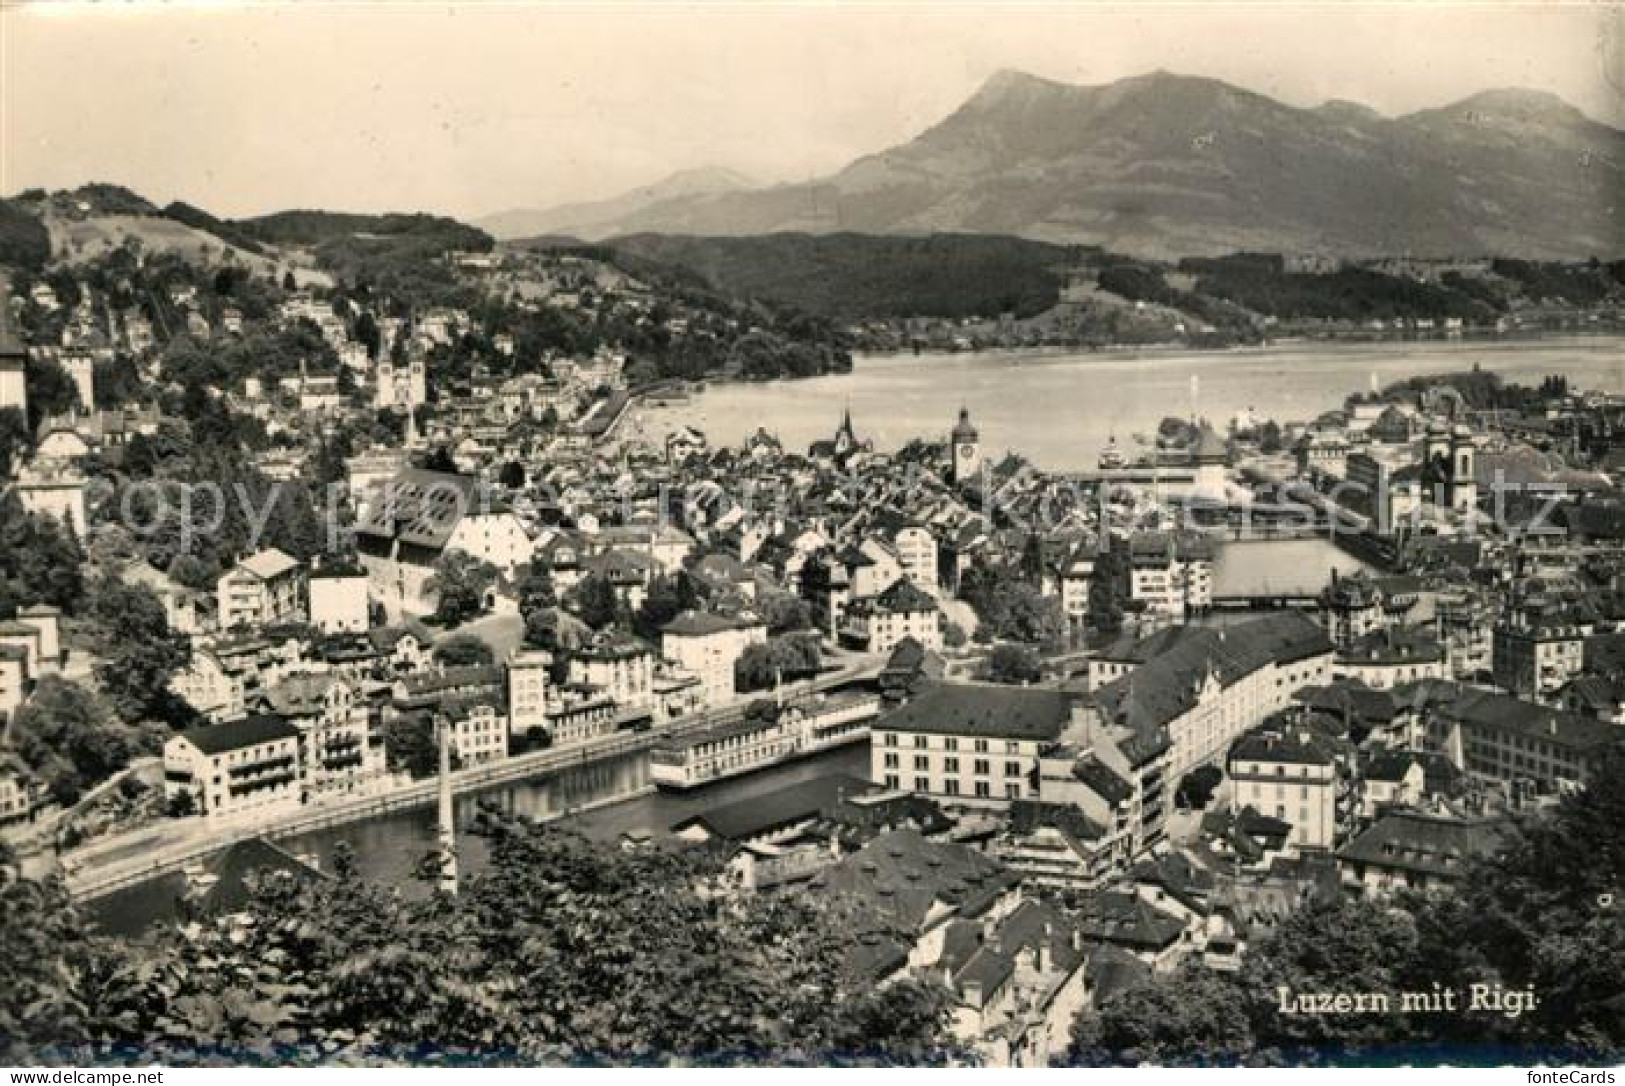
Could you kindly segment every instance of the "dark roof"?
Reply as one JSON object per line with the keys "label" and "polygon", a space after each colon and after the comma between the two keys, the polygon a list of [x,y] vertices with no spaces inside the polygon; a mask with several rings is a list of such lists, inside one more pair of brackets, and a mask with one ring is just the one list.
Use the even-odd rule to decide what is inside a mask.
{"label": "dark roof", "polygon": [[261,714],[237,720],[195,728],[183,733],[184,738],[203,753],[212,755],[299,736],[298,729],[279,715]]}
{"label": "dark roof", "polygon": [[1368,781],[1396,782],[1402,780],[1418,762],[1414,754],[1408,751],[1396,751],[1384,750],[1375,755],[1362,770],[1361,776]]}
{"label": "dark roof", "polygon": [[675,833],[691,827],[702,827],[712,836],[738,842],[815,819],[823,812],[834,808],[846,798],[879,791],[879,787],[868,781],[842,773],[803,782],[736,802],[712,808],[674,824],[672,828]]}
{"label": "dark roof", "polygon": [[1305,687],[1294,693],[1294,700],[1306,706],[1349,719],[1381,724],[1393,720],[1399,710],[1391,693],[1385,690],[1376,690],[1351,681],[1338,680],[1327,686]]}
{"label": "dark roof", "polygon": [[1012,802],[1008,812],[1008,822],[1011,833],[1025,836],[1040,828],[1053,828],[1077,842],[1097,841],[1105,832],[1104,828],[1093,822],[1076,805],[1028,800],[1017,800]]}
{"label": "dark roof", "polygon": [[395,539],[408,543],[435,549],[443,547],[462,518],[474,514],[503,511],[482,489],[477,479],[459,474],[408,468],[396,476],[383,489],[383,498],[356,529],[358,535]]}
{"label": "dark roof", "polygon": [[1242,761],[1315,765],[1330,765],[1336,760],[1336,751],[1324,737],[1310,730],[1290,727],[1266,727],[1245,735],[1238,740],[1230,751],[1229,760],[1231,764]]}
{"label": "dark roof", "polygon": [[1425,631],[1391,627],[1386,629],[1373,631],[1337,652],[1338,662],[1355,666],[1414,665],[1442,662],[1445,657],[1444,649],[1437,639]]}
{"label": "dark roof", "polygon": [[920,695],[877,721],[874,730],[1048,741],[1058,738],[1071,716],[1071,700],[1061,691],[980,684],[930,683]]}
{"label": "dark roof", "polygon": [[1434,715],[1459,722],[1463,727],[1492,729],[1579,750],[1597,750],[1611,745],[1620,735],[1618,726],[1584,715],[1534,704],[1511,695],[1446,681],[1433,680],[1401,685],[1395,692],[1397,697],[1420,708],[1425,706]]}
{"label": "dark roof", "polygon": [[970,419],[967,408],[962,407],[959,414],[958,419],[952,433],[953,440],[957,443],[964,442],[975,442],[978,438],[978,432]]}
{"label": "dark roof", "polygon": [[679,636],[705,636],[729,630],[734,630],[761,624],[757,622],[749,622],[710,612],[698,611],[688,611],[678,616],[661,629],[663,634]]}
{"label": "dark roof", "polygon": [[1109,943],[1091,950],[1086,967],[1087,984],[1097,1006],[1117,994],[1151,985],[1153,981],[1153,971],[1149,965],[1129,951]]}
{"label": "dark roof", "polygon": [[1285,664],[1332,651],[1332,644],[1321,626],[1299,612],[1287,611],[1224,629],[1207,629],[1177,641],[1165,652],[1145,662],[1134,672],[1106,685],[1092,695],[1110,718],[1142,733],[1163,727],[1195,706],[1200,683],[1210,673],[1224,686],[1229,686],[1269,664]]}
{"label": "dark roof", "polygon": [[1113,891],[1094,895],[1085,902],[1082,912],[1081,926],[1086,939],[1142,949],[1161,950],[1178,941],[1184,930],[1184,923],[1176,917],[1157,908],[1134,894]]}
{"label": "dark roof", "polygon": [[1114,807],[1130,798],[1133,793],[1133,786],[1105,764],[1092,757],[1085,757],[1073,765],[1073,775],[1109,804]]}
{"label": "dark roof", "polygon": [[197,899],[196,907],[207,913],[228,913],[240,909],[251,899],[250,878],[271,873],[286,873],[303,882],[326,878],[318,869],[263,838],[254,838],[234,843],[205,862],[205,870],[217,880]]}
{"label": "dark roof", "polygon": [[1464,820],[1407,811],[1386,814],[1337,853],[1341,860],[1399,869],[1440,877],[1459,877],[1467,860],[1494,852],[1505,829],[1505,823],[1488,820]]}
{"label": "dark roof", "polygon": [[821,872],[810,884],[820,894],[853,896],[865,904],[888,931],[918,932],[936,903],[954,905],[962,919],[982,916],[1001,896],[1019,882],[1018,877],[995,860],[967,846],[931,841],[916,829],[903,829],[880,835],[863,848]]}
{"label": "dark roof", "polygon": [[900,578],[876,596],[875,605],[878,610],[894,613],[913,613],[938,610],[938,605],[935,599],[905,578]]}

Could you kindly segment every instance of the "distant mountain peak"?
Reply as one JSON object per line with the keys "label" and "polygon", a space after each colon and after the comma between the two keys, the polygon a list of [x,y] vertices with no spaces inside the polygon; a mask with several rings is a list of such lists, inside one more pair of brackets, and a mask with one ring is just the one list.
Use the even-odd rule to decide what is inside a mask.
{"label": "distant mountain peak", "polygon": [[1514,87],[1505,87],[1482,91],[1438,110],[1423,112],[1427,113],[1480,119],[1495,118],[1514,120],[1557,120],[1595,123],[1580,110],[1561,97],[1550,92]]}
{"label": "distant mountain peak", "polygon": [[656,183],[634,190],[641,193],[652,192],[667,196],[686,195],[710,192],[721,192],[759,187],[757,182],[740,172],[727,167],[711,165],[695,167],[676,171]]}
{"label": "distant mountain peak", "polygon": [[1386,119],[1381,113],[1367,105],[1346,99],[1334,98],[1324,102],[1314,110],[1321,115],[1342,120],[1378,121]]}
{"label": "distant mountain peak", "polygon": [[[1468,253],[1553,258],[1622,252],[1612,196],[1625,181],[1625,135],[1595,123],[1552,94],[1515,90],[1486,91],[1456,104],[1393,118],[1343,100],[1306,109],[1209,77],[1158,70],[1101,85],[1073,85],[1014,69],[994,71],[957,109],[907,142],[862,156],[835,173],[800,183],[653,199],[648,191],[551,216],[550,229],[588,238],[644,233],[733,236],[786,232],[918,235],[947,232],[1008,235],[1156,257],[1212,255],[1236,251],[1326,251],[1349,255]],[[1574,145],[1555,155],[1551,139],[1529,137],[1549,131]],[[1584,154],[1585,169],[1575,169],[1569,150]]]}

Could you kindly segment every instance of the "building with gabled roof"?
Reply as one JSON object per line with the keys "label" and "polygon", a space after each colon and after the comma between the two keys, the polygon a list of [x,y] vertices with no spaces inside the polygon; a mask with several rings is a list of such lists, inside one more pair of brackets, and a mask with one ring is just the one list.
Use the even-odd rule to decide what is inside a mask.
{"label": "building with gabled roof", "polygon": [[519,517],[473,476],[409,468],[395,476],[376,493],[355,530],[359,558],[373,582],[373,593],[393,613],[401,611],[426,612],[432,607],[428,584],[437,562],[449,551],[459,551],[490,564],[509,577],[532,557],[533,541]]}
{"label": "building with gabled roof", "polygon": [[707,705],[720,705],[735,698],[735,666],[750,645],[766,643],[767,638],[766,625],[756,618],[747,616],[729,616],[711,612],[690,610],[681,614],[662,628],[662,655],[700,678]]}
{"label": "building with gabled roof", "polygon": [[298,560],[275,548],[270,548],[244,558],[220,577],[216,590],[220,629],[227,630],[284,624],[301,620],[307,613],[307,581],[304,567]]}
{"label": "building with gabled roof", "polygon": [[1327,683],[1332,669],[1333,647],[1324,630],[1305,615],[1289,611],[1234,626],[1215,629],[1168,641],[1168,649],[1142,662],[1136,670],[1088,694],[1089,701],[1105,718],[1142,734],[1163,733],[1172,745],[1169,772],[1177,778],[1198,765],[1222,758],[1235,739],[1284,707],[1298,688]]}
{"label": "building with gabled roof", "polygon": [[1338,850],[1337,859],[1344,886],[1354,892],[1377,897],[1402,890],[1430,891],[1453,886],[1465,875],[1469,864],[1496,851],[1508,827],[1503,820],[1413,811],[1396,811],[1380,816],[1372,826]]}
{"label": "building with gabled roof", "polygon": [[940,650],[943,646],[941,609],[935,599],[906,578],[900,577],[871,599],[854,600],[846,609],[842,635],[873,653],[889,653],[905,639],[913,639],[929,650]]}
{"label": "building with gabled roof", "polygon": [[165,795],[172,805],[183,795],[189,796],[198,814],[208,818],[229,818],[252,813],[257,817],[297,807],[301,801],[302,762],[299,729],[281,716],[262,714],[192,729],[168,740],[164,745]]}
{"label": "building with gabled roof", "polygon": [[995,922],[1011,913],[1019,902],[1019,878],[995,860],[970,847],[930,840],[917,829],[899,829],[880,835],[859,850],[819,872],[807,886],[813,893],[847,900],[855,910],[851,965],[877,981],[908,967],[927,968],[941,959],[949,926],[954,919]]}

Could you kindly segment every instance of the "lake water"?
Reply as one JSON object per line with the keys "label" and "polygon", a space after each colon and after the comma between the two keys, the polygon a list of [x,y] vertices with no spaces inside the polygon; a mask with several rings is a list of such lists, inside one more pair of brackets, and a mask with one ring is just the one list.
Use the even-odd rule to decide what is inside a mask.
{"label": "lake water", "polygon": [[675,424],[692,424],[707,434],[712,445],[733,445],[763,426],[796,451],[835,432],[843,410],[850,408],[859,437],[872,439],[880,451],[894,450],[914,437],[943,438],[963,405],[970,410],[987,456],[1015,450],[1049,471],[1093,469],[1101,447],[1115,434],[1120,443],[1153,431],[1162,417],[1198,414],[1221,428],[1237,413],[1250,408],[1279,422],[1304,421],[1342,405],[1347,395],[1415,375],[1463,372],[1477,365],[1518,383],[1533,384],[1556,373],[1583,389],[1625,393],[1625,341],[1615,337],[1576,337],[1563,339],[1336,345],[1300,344],[1230,351],[987,352],[946,355],[860,356],[850,374],[788,382],[716,384],[682,406],[639,409],[627,430],[655,438]]}

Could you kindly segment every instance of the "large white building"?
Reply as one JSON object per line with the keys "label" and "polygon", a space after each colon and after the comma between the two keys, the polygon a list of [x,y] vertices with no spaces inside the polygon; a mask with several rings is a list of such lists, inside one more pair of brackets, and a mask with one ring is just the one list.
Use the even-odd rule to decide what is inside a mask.
{"label": "large white building", "polygon": [[934,598],[906,578],[899,578],[873,598],[856,601],[847,608],[847,625],[864,636],[866,651],[873,653],[888,654],[905,639],[913,639],[929,650],[939,650],[943,647],[942,618],[939,605]]}
{"label": "large white building", "polygon": [[386,773],[385,752],[379,718],[368,703],[360,686],[330,673],[293,675],[265,692],[264,701],[275,714],[295,726],[300,732],[301,773],[304,799],[365,789]]}
{"label": "large white building", "polygon": [[364,569],[333,565],[326,565],[311,572],[308,583],[310,623],[326,634],[364,633],[370,627],[369,592],[370,581]]}
{"label": "large white building", "polygon": [[1213,546],[1209,540],[1201,536],[1154,532],[1136,534],[1127,539],[1114,540],[1113,548],[1122,558],[1120,569],[1127,598],[1142,605],[1147,612],[1169,618],[1181,619],[1190,613],[1206,609],[1212,605]]}
{"label": "large white building", "polygon": [[570,654],[570,682],[591,686],[603,691],[621,708],[647,708],[655,702],[652,685],[656,653],[649,645],[635,638],[611,638],[601,637]]}
{"label": "large white building", "polygon": [[1038,797],[1036,770],[1041,750],[1059,739],[1073,715],[1073,701],[1062,691],[1019,688],[986,684],[938,684],[877,721],[871,732],[871,779],[887,787],[938,797],[949,803],[1014,800]]}
{"label": "large white building", "polygon": [[545,651],[518,649],[511,654],[506,663],[506,688],[511,731],[515,736],[527,736],[547,729],[549,708],[549,671],[552,661],[551,655]]}
{"label": "large white building", "polygon": [[767,642],[766,627],[760,620],[737,618],[706,612],[689,611],[678,617],[662,629],[662,655],[700,679],[707,704],[717,705],[735,698],[735,666],[747,647]]}
{"label": "large white building", "polygon": [[1327,684],[1333,673],[1333,647],[1323,628],[1305,615],[1289,611],[1226,628],[1204,629],[1168,641],[1169,648],[1089,694],[1107,720],[1120,722],[1140,733],[1161,730],[1171,743],[1170,772],[1177,777],[1202,764],[1222,762],[1233,741],[1291,703],[1292,693],[1305,686]]}
{"label": "large white building", "polygon": [[169,739],[164,746],[165,792],[171,803],[184,793],[191,796],[197,813],[209,818],[227,818],[252,813],[260,816],[297,807],[301,801],[300,731],[278,715],[258,715],[234,721],[200,727]]}
{"label": "large white building", "polygon": [[1338,753],[1327,738],[1305,728],[1271,725],[1244,737],[1231,748],[1227,770],[1231,781],[1232,808],[1250,807],[1261,814],[1290,824],[1292,828],[1286,844],[1297,849],[1328,850],[1336,846],[1353,808],[1343,809],[1342,800],[1352,804],[1349,780],[1340,775]]}

